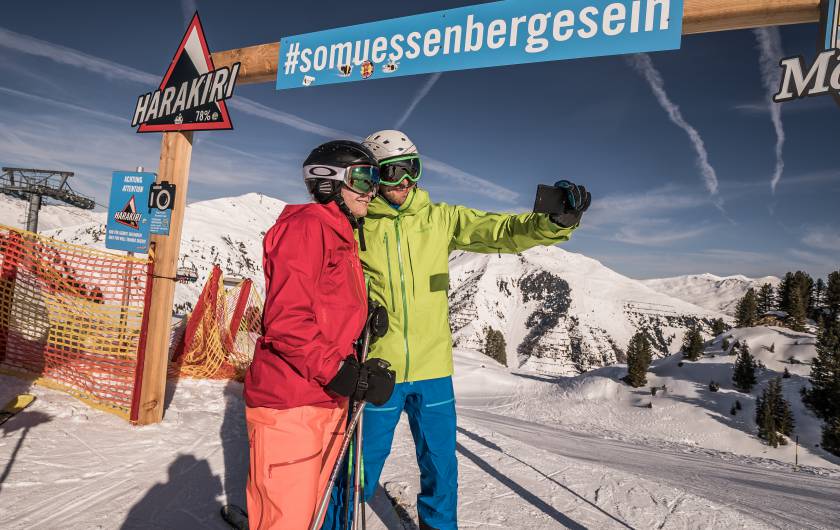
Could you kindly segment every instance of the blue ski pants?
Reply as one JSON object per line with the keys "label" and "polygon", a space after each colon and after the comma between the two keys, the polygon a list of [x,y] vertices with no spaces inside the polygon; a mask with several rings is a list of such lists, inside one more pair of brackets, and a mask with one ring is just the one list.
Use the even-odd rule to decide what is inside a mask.
{"label": "blue ski pants", "polygon": [[[415,444],[416,457],[420,472],[420,492],[417,498],[418,515],[426,525],[439,530],[457,530],[457,477],[455,400],[451,376],[421,381],[397,383],[390,400],[380,407],[367,404],[363,420],[363,460],[364,500],[369,500],[375,491],[385,462],[390,452],[395,429],[403,411],[407,414],[410,428]],[[343,529],[345,490],[344,472],[333,491],[330,506],[321,530],[339,530]],[[346,460],[341,466],[346,474],[348,467]]]}

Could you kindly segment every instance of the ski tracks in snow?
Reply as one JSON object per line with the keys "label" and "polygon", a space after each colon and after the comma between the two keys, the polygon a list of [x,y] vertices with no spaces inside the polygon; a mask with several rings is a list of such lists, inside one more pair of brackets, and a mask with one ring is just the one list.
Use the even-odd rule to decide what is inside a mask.
{"label": "ski tracks in snow", "polygon": [[[598,496],[615,504],[616,514],[635,527],[716,527],[763,526],[798,528],[836,528],[840,481],[829,477],[761,467],[748,463],[725,461],[713,455],[687,453],[655,447],[649,447],[574,433],[557,428],[473,409],[459,409],[459,420],[514,440],[521,444],[529,451],[541,450],[553,457],[572,459],[574,470],[595,465],[609,470],[608,480],[599,479],[592,493],[599,488],[614,489],[608,495],[601,489]],[[638,510],[650,510],[651,518],[632,513]]]}
{"label": "ski tracks in snow", "polygon": [[[657,480],[638,476],[601,465],[592,459],[578,459],[544,450],[527,443],[530,437],[552,436],[541,432],[536,433],[526,425],[514,426],[523,441],[495,426],[474,420],[469,413],[459,410],[457,443],[459,466],[459,528],[553,529],[558,528],[592,528],[626,530],[630,528],[765,528],[763,524],[740,513],[734,509],[707,500]],[[404,419],[398,427],[391,455],[386,464],[380,481],[390,500],[401,511],[404,528],[417,528],[416,497],[419,487],[419,474],[414,459],[414,449],[408,427]],[[394,515],[374,506],[374,511],[384,520]],[[371,530],[380,530],[386,526],[372,526]]]}

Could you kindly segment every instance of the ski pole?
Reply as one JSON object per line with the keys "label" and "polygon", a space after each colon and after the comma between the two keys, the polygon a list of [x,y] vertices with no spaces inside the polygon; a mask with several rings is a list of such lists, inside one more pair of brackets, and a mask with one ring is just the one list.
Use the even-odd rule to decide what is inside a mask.
{"label": "ski pole", "polygon": [[[342,445],[337,459],[330,476],[329,480],[318,505],[318,510],[311,526],[309,530],[319,530],[322,518],[324,517],[329,500],[343,460],[346,454],[356,428],[360,421],[362,414],[367,403],[364,400],[358,403],[358,408],[354,411],[350,422],[347,427]],[[363,345],[362,350],[360,355],[363,360],[366,357],[370,342],[370,315],[365,323]],[[360,448],[356,447],[356,452],[360,455]]]}
{"label": "ski pole", "polygon": [[360,493],[361,473],[360,474],[362,455],[362,434],[363,418],[360,418],[355,430],[356,448],[354,462],[353,499],[353,523],[351,527],[354,530],[359,528]]}
{"label": "ski pole", "polygon": [[357,425],[367,403],[363,401],[360,403],[359,407],[353,415],[347,429],[338,457],[331,473],[325,490],[318,505],[318,511],[309,530],[319,530],[320,526],[321,520],[325,514],[328,503],[331,496],[331,491],[335,484],[336,479],[341,467],[341,462],[346,454],[352,438],[353,431]]}
{"label": "ski pole", "polygon": [[[359,521],[360,501],[361,472],[362,460],[362,449],[363,419],[360,418],[356,427],[356,443],[355,456],[354,481],[353,504],[353,522],[352,529],[357,529]],[[365,363],[370,341],[370,318],[365,329],[363,345],[361,353],[360,364]]]}

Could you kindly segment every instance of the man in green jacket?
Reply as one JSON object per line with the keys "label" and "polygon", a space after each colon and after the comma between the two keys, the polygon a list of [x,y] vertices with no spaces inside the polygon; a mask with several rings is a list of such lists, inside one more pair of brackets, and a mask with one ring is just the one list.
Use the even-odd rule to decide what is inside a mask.
{"label": "man in green jacket", "polygon": [[[557,214],[496,214],[443,203],[431,203],[428,192],[416,186],[422,172],[421,158],[414,144],[401,131],[385,130],[371,135],[362,143],[373,152],[380,164],[380,195],[371,202],[364,225],[366,249],[360,253],[371,299],[388,309],[389,331],[371,346],[369,356],[385,359],[395,371],[397,384],[390,400],[382,406],[367,405],[363,423],[364,499],[372,497],[391,446],[395,429],[403,410],[407,413],[421,473],[421,489],[417,502],[421,529],[457,529],[457,478],[455,401],[452,384],[453,364],[447,293],[449,284],[448,268],[449,254],[456,249],[482,253],[517,253],[537,245],[551,245],[568,240],[592,200],[585,188],[566,181],[556,183],[566,192],[565,209]],[[342,495],[337,491],[323,528],[337,528]]]}

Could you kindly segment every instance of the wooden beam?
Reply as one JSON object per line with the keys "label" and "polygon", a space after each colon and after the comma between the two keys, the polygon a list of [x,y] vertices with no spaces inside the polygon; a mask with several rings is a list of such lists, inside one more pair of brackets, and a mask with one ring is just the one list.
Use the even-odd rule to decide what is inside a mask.
{"label": "wooden beam", "polygon": [[[779,25],[817,22],[819,18],[819,0],[684,0],[683,34],[692,34]],[[275,81],[277,73],[280,42],[276,42],[212,53],[214,67],[230,66],[237,61],[241,63],[237,84],[267,83]]]}
{"label": "wooden beam", "polygon": [[153,235],[151,241],[154,257],[154,279],[148,318],[147,338],[137,424],[144,425],[160,422],[163,414],[167,370],[169,357],[170,335],[175,284],[185,208],[191,159],[193,132],[167,132],[162,135],[161,153],[157,182],[166,181],[176,185],[175,201],[171,215],[169,236]]}
{"label": "wooden beam", "polygon": [[237,79],[237,84],[249,84],[274,82],[276,78],[279,58],[279,42],[278,42],[212,53],[213,65],[217,68],[224,66],[229,66],[239,61],[241,64]]}
{"label": "wooden beam", "polygon": [[819,0],[684,0],[683,34],[692,34],[779,25],[818,22],[820,9]]}

